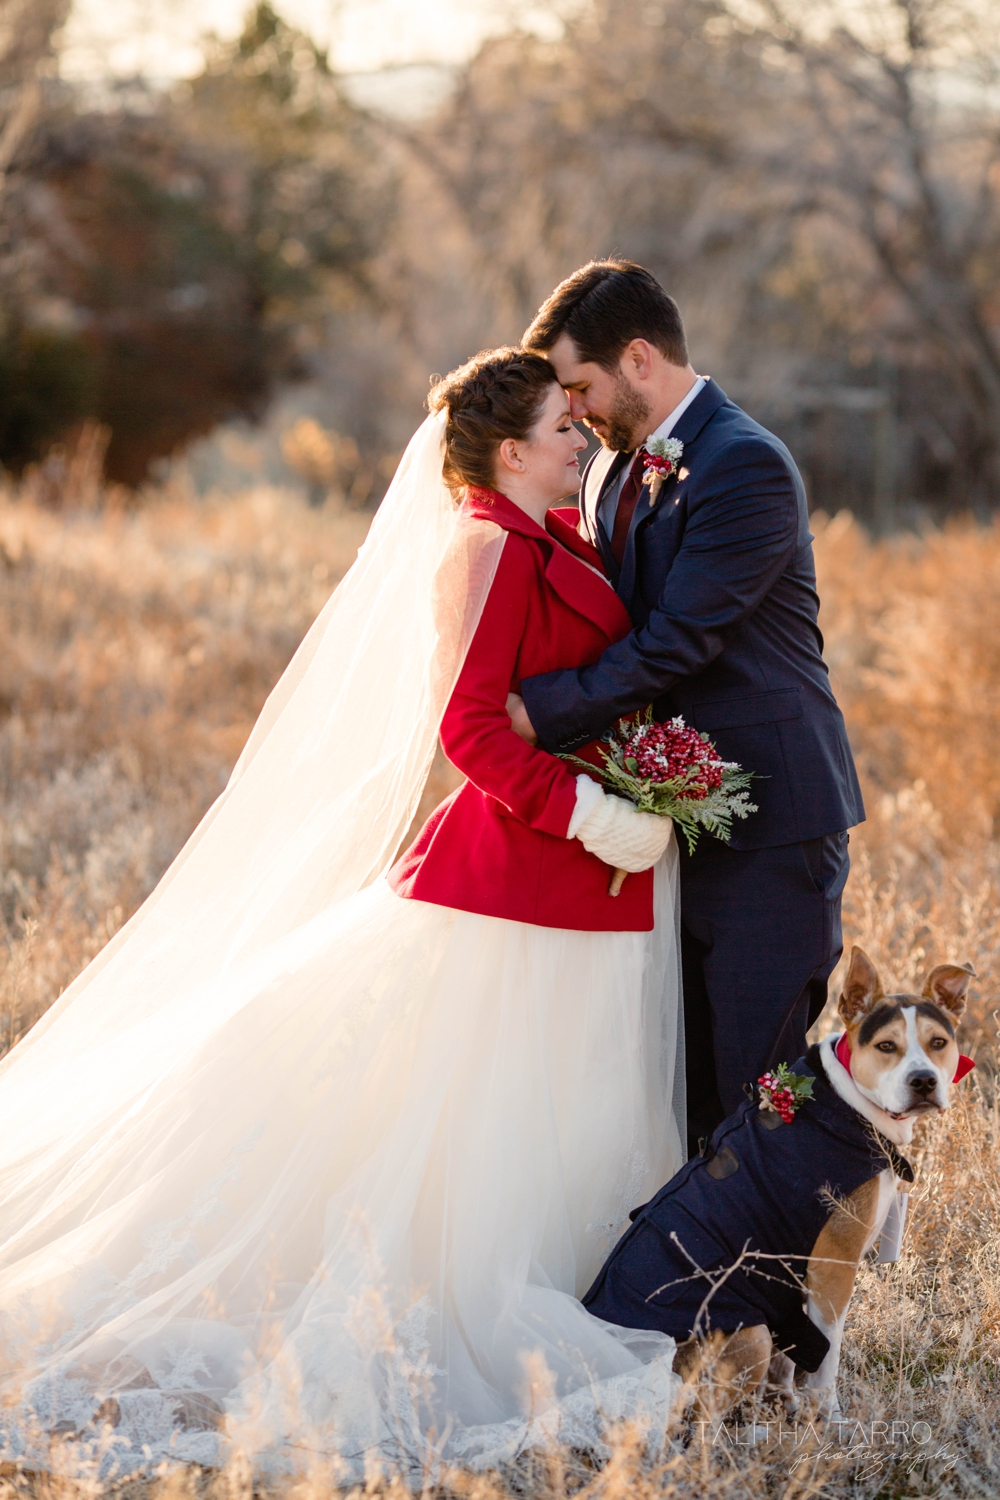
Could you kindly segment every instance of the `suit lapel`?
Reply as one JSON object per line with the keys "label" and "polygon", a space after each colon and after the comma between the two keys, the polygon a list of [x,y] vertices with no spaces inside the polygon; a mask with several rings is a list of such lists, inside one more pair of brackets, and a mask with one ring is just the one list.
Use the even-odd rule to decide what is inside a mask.
{"label": "suit lapel", "polygon": [[599,550],[609,575],[613,579],[617,578],[618,568],[610,550],[609,541],[598,519],[598,509],[601,496],[621,471],[622,466],[629,460],[630,455],[602,448],[593,458],[585,471],[581,491],[581,509],[588,537]]}
{"label": "suit lapel", "polygon": [[[636,541],[638,528],[655,511],[668,505],[672,491],[677,483],[677,476],[670,476],[661,488],[655,507],[651,502],[650,488],[643,486],[632,517],[621,570],[616,585],[619,596],[626,604],[630,603],[634,592],[636,577]],[[728,399],[724,391],[709,377],[705,386],[680,418],[671,434],[687,446],[694,442],[713,415]]]}
{"label": "suit lapel", "polygon": [[726,393],[708,376],[705,387],[678,420],[671,434],[686,446],[697,438],[703,428],[719,408],[728,401]]}

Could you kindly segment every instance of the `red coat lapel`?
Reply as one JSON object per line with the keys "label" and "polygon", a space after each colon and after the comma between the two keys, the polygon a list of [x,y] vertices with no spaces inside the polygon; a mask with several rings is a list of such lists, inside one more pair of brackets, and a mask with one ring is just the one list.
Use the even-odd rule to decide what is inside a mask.
{"label": "red coat lapel", "polygon": [[546,531],[569,550],[573,552],[601,574],[607,576],[599,550],[589,539],[584,531],[585,523],[580,511],[574,507],[567,506],[550,509],[546,517]]}
{"label": "red coat lapel", "polygon": [[631,621],[628,612],[604,574],[599,555],[588,543],[583,543],[596,559],[594,563],[584,564],[582,550],[559,545],[552,546],[546,569],[546,579],[566,604],[598,626],[612,643],[619,640],[631,630]]}
{"label": "red coat lapel", "polygon": [[545,568],[546,580],[565,603],[600,629],[612,643],[618,641],[631,630],[631,620],[627,610],[604,575],[600,555],[564,517],[567,512],[549,511],[546,530],[542,530],[519,506],[498,492],[470,486],[463,505],[467,513],[492,521],[506,530],[516,532],[543,544],[547,557]]}

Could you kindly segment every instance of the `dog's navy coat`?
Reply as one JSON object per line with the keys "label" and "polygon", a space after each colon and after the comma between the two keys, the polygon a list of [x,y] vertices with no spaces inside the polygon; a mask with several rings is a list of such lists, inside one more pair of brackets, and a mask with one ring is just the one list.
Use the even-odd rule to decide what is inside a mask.
{"label": "dog's navy coat", "polygon": [[[830,1345],[805,1313],[803,1286],[809,1255],[833,1207],[829,1195],[844,1199],[891,1164],[899,1177],[912,1181],[911,1167],[862,1115],[841,1100],[828,1083],[815,1047],[791,1071],[815,1076],[814,1099],[803,1102],[791,1123],[769,1129],[756,1100],[748,1101],[716,1129],[705,1155],[690,1160],[635,1217],[632,1227],[617,1244],[583,1301],[592,1314],[617,1325],[660,1330],[683,1342],[692,1334],[766,1324],[778,1346],[808,1372],[818,1369]],[[712,1286],[695,1268],[717,1273],[734,1264],[745,1249],[783,1258],[748,1260],[721,1283],[698,1316]]]}

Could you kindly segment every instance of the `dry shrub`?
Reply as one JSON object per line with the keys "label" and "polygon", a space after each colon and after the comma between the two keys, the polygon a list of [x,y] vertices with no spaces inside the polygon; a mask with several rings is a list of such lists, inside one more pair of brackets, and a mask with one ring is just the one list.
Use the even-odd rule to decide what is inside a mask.
{"label": "dry shrub", "polygon": [[224,501],[197,502],[180,490],[163,493],[140,512],[82,509],[55,514],[23,497],[0,497],[0,799],[0,1000],[0,1052],[7,1050],[141,902],[224,783],[263,700],[363,539],[364,518],[313,513],[295,496],[261,488]]}
{"label": "dry shrub", "polygon": [[845,898],[844,937],[863,946],[891,984],[916,989],[931,966],[945,960],[972,961],[980,980],[973,988],[965,1036],[986,1062],[995,1060],[996,1027],[993,1016],[1000,945],[1000,850],[996,839],[1000,792],[1000,524],[984,527],[961,521],[920,537],[907,535],[872,543],[848,514],[814,518],[823,627],[834,686],[846,716],[863,783],[869,820],[851,835],[852,873]]}
{"label": "dry shrub", "polygon": [[990,837],[1000,809],[1000,759],[995,752],[1000,723],[1000,525],[982,527],[965,520],[922,536],[904,535],[872,544],[848,513],[827,521],[815,518],[827,656],[867,777],[881,793],[922,781],[930,789],[941,832],[955,845]]}
{"label": "dry shrub", "polygon": [[[8,646],[0,670],[0,777],[4,945],[0,981],[0,1049],[14,1040],[137,905],[223,782],[262,700],[361,539],[362,518],[313,512],[292,497],[262,490],[198,505],[182,494],[164,494],[140,514],[47,512],[10,497],[0,505],[0,620]],[[426,1491],[473,1500],[660,1498],[758,1500],[761,1495],[843,1497],[994,1494],[1000,1486],[1000,1116],[990,1066],[979,1067],[946,1117],[920,1126],[912,1157],[917,1173],[903,1258],[896,1266],[864,1266],[848,1320],[840,1380],[846,1424],[829,1426],[749,1396],[722,1422],[680,1414],[664,1454],[651,1462],[637,1433],[621,1429],[604,1468],[555,1447],[507,1475],[438,1474]],[[1000,806],[1000,761],[995,754],[1000,686],[1000,528],[965,526],[873,544],[848,515],[815,522],[828,656],[864,779],[870,821],[851,836],[854,865],[845,903],[845,936],[865,947],[890,981],[912,988],[937,961],[972,959],[978,971],[963,1045],[988,1065],[995,1055],[994,992],[1000,924],[994,819]],[[184,1471],[119,1486],[128,1500],[249,1500],[255,1490],[244,1459],[217,1475]],[[86,1485],[10,1472],[0,1490],[79,1500]],[[277,1486],[289,1500],[325,1500],[339,1487],[335,1468]],[[421,808],[424,815],[457,779],[440,758]],[[374,1478],[356,1494],[404,1496],[403,1486]]]}

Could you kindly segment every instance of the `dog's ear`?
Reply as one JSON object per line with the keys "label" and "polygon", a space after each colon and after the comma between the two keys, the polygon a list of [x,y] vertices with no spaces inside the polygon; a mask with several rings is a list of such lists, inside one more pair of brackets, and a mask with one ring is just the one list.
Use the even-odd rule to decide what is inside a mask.
{"label": "dog's ear", "polygon": [[849,965],[838,1007],[840,1015],[846,1026],[853,1026],[874,1007],[875,1003],[884,996],[884,991],[873,963],[860,948],[853,946]]}
{"label": "dog's ear", "polygon": [[960,966],[952,964],[943,964],[934,968],[927,977],[923,990],[923,996],[938,1005],[949,1014],[956,1023],[961,1019],[966,1007],[965,994],[971,979],[978,978],[971,964]]}

